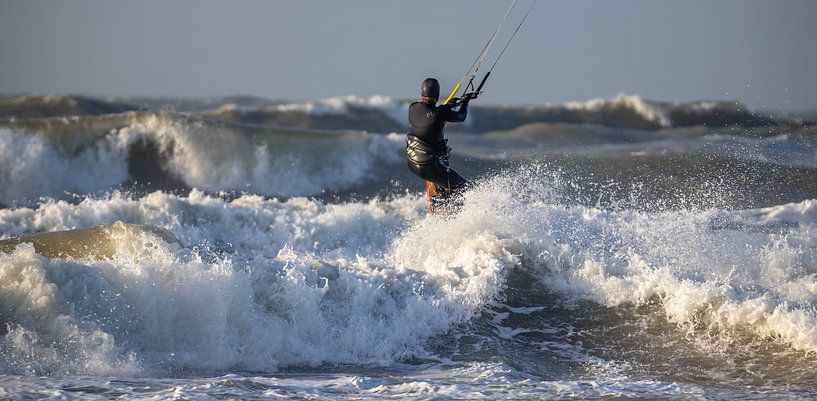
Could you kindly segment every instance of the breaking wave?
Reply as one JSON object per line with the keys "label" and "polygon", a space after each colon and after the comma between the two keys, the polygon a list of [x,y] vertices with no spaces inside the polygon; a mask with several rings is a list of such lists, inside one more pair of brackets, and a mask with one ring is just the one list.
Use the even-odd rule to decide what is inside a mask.
{"label": "breaking wave", "polygon": [[[268,126],[326,130],[349,129],[383,133],[405,130],[409,101],[380,96],[364,97],[348,96],[290,103],[260,98],[240,97],[205,99],[159,99],[125,98],[97,99],[78,96],[21,96],[0,99],[0,119],[13,121],[37,118],[95,116],[132,111],[162,110],[180,112],[216,120]],[[594,124],[610,127],[650,130],[672,127],[706,126],[711,127],[799,127],[816,125],[812,115],[775,112],[755,112],[738,101],[723,101],[705,100],[683,103],[677,103],[645,100],[638,96],[621,94],[611,99],[593,99],[582,102],[570,102],[560,105],[537,105],[524,107],[472,104],[469,123],[462,129],[473,132],[483,132],[512,129],[530,123],[541,122],[545,123]]]}
{"label": "breaking wave", "polygon": [[362,184],[378,172],[377,165],[399,163],[402,139],[397,135],[376,135],[358,131],[339,131],[327,132],[258,127],[241,127],[189,118],[162,112],[129,112],[109,116],[40,120],[0,128],[0,186],[5,188],[0,197],[0,204],[45,196],[62,197],[65,192],[82,194],[104,191],[134,182],[151,182],[154,188],[173,189],[194,187],[210,191],[245,191],[274,196],[316,195],[324,191],[341,190]]}
{"label": "breaking wave", "polygon": [[[82,97],[29,96],[0,99],[0,201],[0,205],[28,204],[42,197],[70,199],[77,194],[99,194],[115,189],[183,191],[196,188],[211,192],[252,193],[280,197],[354,193],[375,194],[406,174],[402,159],[407,103],[383,97],[360,98],[351,96],[296,103],[284,103],[254,98],[237,98],[177,101],[157,99],[94,99]],[[528,108],[474,107],[467,125],[451,126],[449,136],[456,139],[454,157],[481,159],[486,166],[512,160],[548,157],[637,157],[641,155],[691,154],[695,157],[724,157],[797,169],[813,169],[817,164],[817,125],[798,116],[760,116],[734,103],[710,102],[675,104],[646,101],[634,96],[620,96],[613,99]]]}
{"label": "breaking wave", "polygon": [[[570,204],[563,199],[566,182],[546,166],[528,166],[485,180],[467,193],[461,213],[450,217],[424,216],[422,198],[411,193],[386,199],[329,204],[299,197],[284,201],[248,195],[229,200],[195,191],[186,196],[155,192],[139,199],[119,194],[72,204],[52,200],[37,207],[0,210],[0,233],[22,237],[3,241],[0,256],[0,295],[7,306],[0,317],[8,329],[1,345],[7,371],[60,372],[160,371],[182,369],[265,369],[326,363],[387,364],[408,358],[430,357],[425,341],[461,327],[518,290],[519,281],[508,281],[510,271],[523,271],[564,303],[589,301],[611,308],[652,305],[680,331],[728,338],[749,333],[758,341],[780,341],[807,352],[817,351],[817,247],[812,234],[817,224],[817,202],[811,200],[766,208],[730,211],[721,209],[644,212],[625,207],[611,209]],[[67,238],[98,246],[77,254],[59,253]],[[45,230],[70,230],[105,225],[55,234],[33,234]]]}
{"label": "breaking wave", "polygon": [[[626,370],[628,383],[641,383],[641,378],[698,383],[704,375],[734,376],[741,387],[754,378],[744,372],[758,367],[768,383],[814,383],[812,357],[817,349],[817,244],[813,235],[817,221],[817,127],[812,116],[754,112],[735,102],[667,103],[622,95],[614,98],[529,107],[472,106],[468,124],[449,126],[454,168],[475,181],[456,216],[426,215],[419,181],[406,170],[403,157],[407,101],[378,97],[341,97],[299,103],[247,97],[207,99],[101,99],[77,96],[0,97],[0,373],[180,376],[193,372],[309,370],[325,364],[397,369],[416,364],[502,372],[499,377],[556,377],[558,383],[575,383],[582,374],[613,383]],[[698,362],[712,350],[739,355],[713,359],[703,374]]]}

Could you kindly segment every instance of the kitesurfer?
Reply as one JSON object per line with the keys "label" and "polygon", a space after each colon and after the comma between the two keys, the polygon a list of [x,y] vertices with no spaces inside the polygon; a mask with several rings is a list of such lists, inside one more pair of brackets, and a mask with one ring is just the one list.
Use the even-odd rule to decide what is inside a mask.
{"label": "kitesurfer", "polygon": [[470,92],[457,99],[453,99],[447,103],[437,106],[440,93],[440,84],[435,78],[427,78],[421,84],[421,100],[413,103],[409,107],[409,125],[407,139],[407,161],[409,169],[416,175],[452,193],[456,193],[468,186],[468,181],[448,166],[448,158],[450,151],[443,133],[446,122],[462,122],[466,120],[468,103],[473,96]]}
{"label": "kitesurfer", "polygon": [[[462,199],[456,196],[470,183],[448,166],[448,158],[450,151],[443,133],[446,122],[464,122],[467,116],[468,102],[481,94],[486,81],[516,35],[535,4],[533,0],[511,36],[477,86],[474,81],[507,17],[517,4],[518,0],[514,0],[505,13],[500,23],[469,69],[448,97],[437,107],[440,91],[439,82],[433,78],[427,78],[421,85],[421,100],[413,103],[409,106],[407,145],[407,163],[410,170],[415,174],[426,181],[427,208],[430,213],[435,213],[437,205],[444,205],[450,211],[452,206],[455,211],[462,204]],[[462,98],[454,98],[465,82]],[[451,204],[450,200],[452,195],[456,195]]]}

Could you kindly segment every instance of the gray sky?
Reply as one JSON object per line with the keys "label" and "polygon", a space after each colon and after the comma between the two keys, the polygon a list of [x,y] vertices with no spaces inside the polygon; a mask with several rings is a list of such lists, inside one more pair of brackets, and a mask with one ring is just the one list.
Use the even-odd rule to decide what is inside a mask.
{"label": "gray sky", "polygon": [[[441,80],[444,92],[453,87],[484,45],[510,1],[487,0],[421,1],[354,0],[348,1],[78,1],[0,0],[0,93],[75,93],[101,95],[210,96],[245,94],[284,99],[309,99],[345,95],[385,95],[400,98],[416,97],[421,79],[434,75]],[[490,79],[481,102],[497,104],[525,104],[558,103],[626,93],[657,100],[740,99],[755,108],[796,110],[817,108],[817,1],[691,0],[539,1]],[[520,0],[520,9],[531,0]]]}

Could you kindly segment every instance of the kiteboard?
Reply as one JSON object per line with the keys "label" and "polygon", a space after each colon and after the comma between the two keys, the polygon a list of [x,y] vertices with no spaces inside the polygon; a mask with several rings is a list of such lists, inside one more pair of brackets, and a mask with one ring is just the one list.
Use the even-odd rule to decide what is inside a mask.
{"label": "kiteboard", "polygon": [[461,196],[452,195],[451,191],[450,191],[444,187],[439,186],[430,181],[426,181],[426,200],[427,212],[430,214],[436,214],[451,215],[457,213],[462,206],[462,200]]}

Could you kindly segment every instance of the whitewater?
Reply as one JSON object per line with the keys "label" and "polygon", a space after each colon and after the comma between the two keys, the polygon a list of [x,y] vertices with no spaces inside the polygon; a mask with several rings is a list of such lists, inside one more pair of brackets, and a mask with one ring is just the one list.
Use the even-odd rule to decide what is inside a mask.
{"label": "whitewater", "polygon": [[407,100],[345,97],[294,103],[254,98],[202,99],[106,99],[60,96],[0,97],[0,397],[12,399],[225,399],[619,399],[812,399],[817,396],[817,126],[808,115],[754,112],[735,102],[668,103],[622,95],[615,98],[530,107],[474,106],[466,124],[448,126],[454,168],[475,181],[456,215],[427,215],[421,182],[407,171],[404,158]]}

